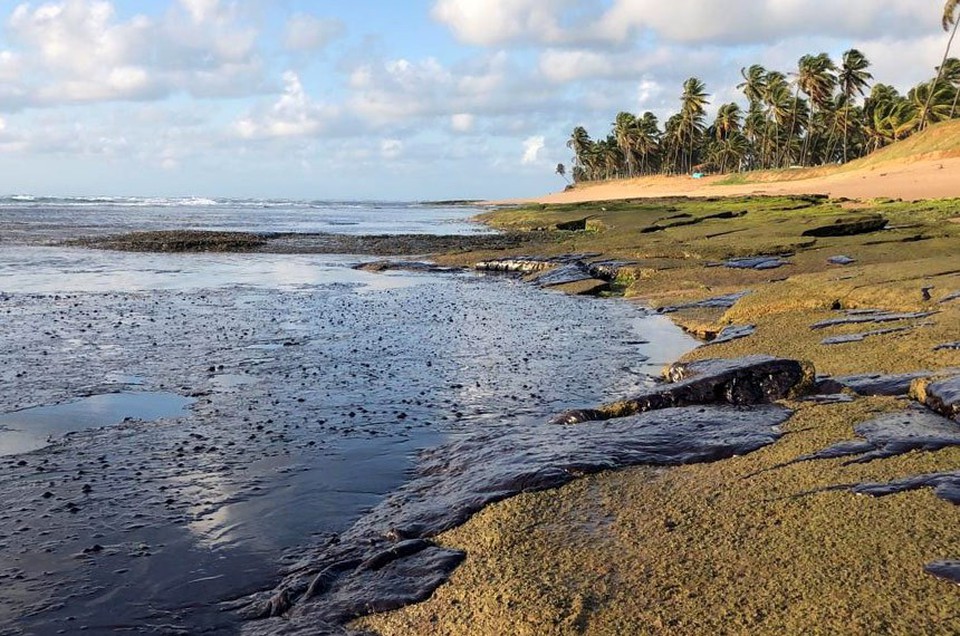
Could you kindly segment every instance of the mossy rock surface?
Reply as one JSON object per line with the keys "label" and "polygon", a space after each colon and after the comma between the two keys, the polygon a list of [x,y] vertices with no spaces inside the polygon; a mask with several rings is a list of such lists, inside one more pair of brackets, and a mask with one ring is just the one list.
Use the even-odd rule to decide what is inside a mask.
{"label": "mossy rock surface", "polygon": [[[795,411],[777,443],[749,455],[714,463],[667,469],[636,468],[586,477],[555,491],[523,495],[491,506],[461,527],[439,537],[442,544],[467,551],[467,562],[426,603],[360,621],[381,634],[857,634],[960,634],[960,586],[931,576],[924,567],[960,558],[960,509],[926,489],[879,498],[854,495],[848,485],[960,470],[960,446],[912,453],[851,465],[841,458],[799,462],[793,460],[855,438],[854,427],[883,414],[905,409],[903,397],[860,397],[846,392],[853,401],[838,403],[787,402]],[[486,213],[486,223],[521,231],[594,215],[606,229],[595,233],[548,233],[523,247],[524,253],[544,256],[584,252],[636,263],[623,291],[628,297],[654,307],[695,305],[669,314],[692,332],[716,334],[727,325],[756,325],[754,335],[693,351],[686,360],[765,354],[813,362],[818,372],[839,375],[912,372],[960,366],[960,352],[936,346],[960,340],[960,301],[945,300],[960,289],[960,224],[948,222],[958,216],[959,201],[835,201],[814,197],[787,197],[641,200],[555,206],[530,206]],[[824,337],[857,333],[864,325],[810,326],[860,310],[937,314],[893,323],[911,329],[832,347],[821,344]],[[885,229],[845,236],[803,236],[808,230],[845,220],[884,218]],[[775,254],[790,264],[768,272],[712,266],[727,259]],[[728,307],[695,307],[697,301],[750,291]],[[469,264],[490,255],[480,252],[438,256],[439,262]],[[828,260],[842,254],[857,261],[841,268]],[[733,218],[705,218],[727,210],[747,211]]]}

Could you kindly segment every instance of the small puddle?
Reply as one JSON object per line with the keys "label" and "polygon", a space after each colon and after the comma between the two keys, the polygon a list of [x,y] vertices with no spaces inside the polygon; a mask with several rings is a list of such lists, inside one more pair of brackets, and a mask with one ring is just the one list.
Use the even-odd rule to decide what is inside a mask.
{"label": "small puddle", "polygon": [[173,393],[155,392],[124,392],[91,396],[67,403],[32,408],[0,415],[0,456],[16,455],[40,449],[49,444],[52,438],[58,438],[68,433],[117,424],[129,418],[147,421],[186,414],[186,408],[195,401]]}

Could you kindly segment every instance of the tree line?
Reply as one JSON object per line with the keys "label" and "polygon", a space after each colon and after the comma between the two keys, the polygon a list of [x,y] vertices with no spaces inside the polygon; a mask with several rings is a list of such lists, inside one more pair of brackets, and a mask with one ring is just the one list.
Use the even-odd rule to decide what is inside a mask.
{"label": "tree line", "polygon": [[[720,105],[712,122],[707,120],[708,95],[705,84],[694,76],[683,84],[679,111],[662,124],[651,111],[638,116],[624,111],[617,115],[606,138],[592,139],[584,127],[576,126],[566,145],[574,152],[572,178],[577,182],[660,174],[719,173],[840,163],[855,159],[916,133],[930,124],[960,117],[960,60],[949,55],[957,31],[960,0],[946,0],[941,25],[951,35],[935,77],[916,85],[904,95],[888,84],[874,83],[867,56],[853,48],[834,61],[827,53],[801,56],[795,70],[785,73],[756,64],[741,69],[742,82],[737,86],[746,99],[746,109],[736,102]],[[559,164],[556,173],[566,177],[566,166]]]}

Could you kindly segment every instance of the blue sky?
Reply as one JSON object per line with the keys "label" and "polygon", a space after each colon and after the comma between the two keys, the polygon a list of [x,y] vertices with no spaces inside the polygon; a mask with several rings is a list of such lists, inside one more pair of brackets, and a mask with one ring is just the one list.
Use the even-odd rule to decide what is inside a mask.
{"label": "blue sky", "polygon": [[903,90],[932,75],[947,38],[938,24],[942,3],[911,0],[728,0],[722,3],[697,0],[279,0],[55,0],[19,3],[0,0],[0,194],[92,195],[96,194],[388,199],[489,198],[535,195],[563,187],[553,168],[570,157],[565,142],[573,126],[584,124],[596,137],[605,133],[619,109],[670,115],[684,79],[694,74],[705,80],[715,104],[741,98],[736,92],[740,67],[757,62],[789,73],[803,54],[860,48],[873,62],[874,76]]}

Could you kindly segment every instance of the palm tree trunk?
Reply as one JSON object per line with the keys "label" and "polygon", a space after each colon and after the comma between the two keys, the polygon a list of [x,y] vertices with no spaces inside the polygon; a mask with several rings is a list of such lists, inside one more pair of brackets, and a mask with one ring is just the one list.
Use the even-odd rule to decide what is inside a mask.
{"label": "palm tree trunk", "polygon": [[847,103],[844,108],[843,125],[844,123],[843,140],[843,162],[844,164],[848,162],[848,145],[849,117],[849,104]]}
{"label": "palm tree trunk", "polygon": [[810,114],[808,118],[806,135],[805,134],[801,150],[800,165],[805,167],[808,153],[811,144],[811,140],[814,130],[814,107],[811,106]]}
{"label": "palm tree trunk", "polygon": [[927,120],[930,107],[936,88],[942,76],[946,62],[949,56],[950,50],[960,24],[960,20],[954,21],[954,24],[944,54],[941,64],[938,68],[938,72],[927,99],[918,129],[920,131],[924,130],[927,124]]}
{"label": "palm tree trunk", "polygon": [[795,92],[795,100],[793,112],[791,119],[791,124],[790,131],[788,135],[787,144],[785,144],[778,161],[782,168],[782,164],[789,146],[789,142],[794,133],[798,111],[800,88],[799,90],[799,84]]}

